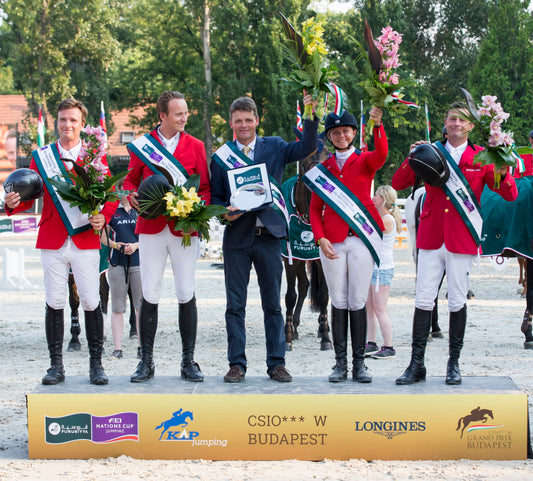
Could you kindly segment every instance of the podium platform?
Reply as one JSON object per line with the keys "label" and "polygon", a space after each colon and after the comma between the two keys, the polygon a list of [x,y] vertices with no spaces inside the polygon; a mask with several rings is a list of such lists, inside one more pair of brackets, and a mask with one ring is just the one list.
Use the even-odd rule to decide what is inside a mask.
{"label": "podium platform", "polygon": [[344,459],[418,460],[463,459],[521,460],[527,458],[528,397],[507,377],[463,377],[463,385],[446,386],[443,377],[431,377],[425,382],[407,386],[396,386],[392,378],[374,378],[371,384],[346,383],[334,384],[322,378],[300,377],[287,384],[277,383],[265,377],[247,377],[243,383],[225,384],[221,378],[208,378],[202,383],[189,383],[177,377],[158,376],[146,383],[134,384],[126,377],[111,378],[108,386],[92,386],[87,377],[69,377],[58,386],[39,386],[27,396],[30,458],[65,459],[105,458],[123,455],[149,459],[267,460],[297,459],[301,460]]}

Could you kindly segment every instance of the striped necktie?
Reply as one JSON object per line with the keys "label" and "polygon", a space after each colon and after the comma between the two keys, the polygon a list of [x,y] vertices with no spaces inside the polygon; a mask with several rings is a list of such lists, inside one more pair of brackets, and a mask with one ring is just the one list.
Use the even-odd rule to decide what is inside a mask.
{"label": "striped necktie", "polygon": [[252,149],[250,148],[252,147],[250,147],[246,145],[247,146],[245,146],[241,149],[242,153],[248,157],[250,156],[248,155]]}

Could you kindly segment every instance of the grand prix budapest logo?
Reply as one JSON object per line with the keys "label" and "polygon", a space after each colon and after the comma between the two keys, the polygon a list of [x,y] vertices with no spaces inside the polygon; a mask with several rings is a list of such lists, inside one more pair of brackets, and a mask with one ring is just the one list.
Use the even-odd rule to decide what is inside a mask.
{"label": "grand prix budapest logo", "polygon": [[[467,430],[467,434],[472,431],[493,429],[502,427],[504,425],[500,425],[486,424],[489,419],[494,419],[493,411],[488,409],[482,409],[478,406],[467,415],[459,418],[458,423],[456,430],[457,431],[461,430],[460,436],[462,440],[465,429]],[[471,423],[481,422],[482,424],[471,424]],[[462,429],[460,428],[462,423]]]}

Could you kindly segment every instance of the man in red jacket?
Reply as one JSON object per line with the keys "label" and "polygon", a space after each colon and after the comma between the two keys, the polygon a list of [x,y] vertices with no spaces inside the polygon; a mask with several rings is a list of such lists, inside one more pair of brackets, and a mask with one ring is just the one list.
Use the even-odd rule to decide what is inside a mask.
{"label": "man in red jacket", "polygon": [[[444,270],[448,279],[449,329],[449,357],[446,376],[446,384],[461,384],[461,378],[458,361],[463,344],[466,322],[466,305],[470,270],[473,259],[478,252],[481,221],[478,207],[481,194],[485,185],[497,192],[506,200],[511,201],[517,197],[517,189],[513,177],[507,173],[507,167],[496,170],[494,165],[483,165],[474,162],[474,155],[483,148],[473,145],[467,138],[474,125],[463,118],[469,112],[462,103],[454,103],[448,110],[445,121],[448,137],[444,144],[437,145],[446,158],[451,171],[458,172],[457,176],[462,180],[461,189],[444,192],[449,182],[444,187],[436,187],[426,184],[426,197],[420,217],[420,223],[417,235],[418,261],[416,287],[415,312],[413,322],[412,353],[410,364],[402,376],[396,380],[396,384],[411,384],[425,379],[424,354],[431,323],[434,302]],[[415,183],[416,176],[406,159],[392,177],[392,186],[397,190],[403,190]],[[467,201],[468,209],[460,211],[454,206]],[[495,187],[495,173],[502,174],[499,188]],[[465,194],[468,190],[475,197],[465,201]],[[425,142],[419,141],[412,145],[412,149]]]}
{"label": "man in red jacket", "polygon": [[[136,232],[139,236],[140,267],[143,296],[139,318],[139,324],[142,356],[135,372],[131,377],[131,382],[144,382],[154,376],[153,347],[158,318],[158,305],[161,293],[161,284],[168,256],[170,258],[174,276],[175,290],[179,305],[179,329],[182,340],[181,377],[192,382],[200,382],[204,380],[199,366],[194,360],[194,351],[198,324],[196,301],[194,294],[196,264],[199,246],[198,232],[191,232],[191,245],[182,246],[183,232],[174,230],[173,223],[161,215],[153,219],[138,218]],[[124,182],[124,189],[134,191],[130,196],[130,203],[135,208],[139,207],[137,190],[142,180],[159,173],[154,164],[164,167],[173,177],[176,185],[183,184],[188,176],[194,174],[200,174],[199,196],[209,205],[211,197],[210,184],[204,143],[184,131],[189,113],[183,94],[173,91],[164,91],[158,99],[156,108],[160,124],[150,133],[137,139],[128,146],[130,153],[129,172]]]}
{"label": "man in red jacket", "polygon": [[[33,152],[30,168],[39,173],[45,182],[42,212],[36,246],[41,252],[43,266],[46,304],[45,323],[46,334],[51,361],[51,366],[42,380],[43,385],[57,384],[64,381],[65,376],[62,358],[62,348],[64,332],[64,316],[65,294],[68,282],[69,270],[72,270],[78,290],[80,300],[85,312],[85,326],[90,355],[90,383],[99,385],[108,384],[108,379],[104,372],[101,362],[103,342],[103,318],[100,304],[99,285],[100,281],[99,264],[100,238],[96,231],[101,230],[110,219],[116,209],[118,202],[106,203],[98,214],[88,217],[77,208],[70,207],[67,202],[61,200],[54,188],[46,180],[53,176],[53,170],[72,169],[71,163],[61,159],[68,159],[80,161],[79,157],[82,146],[80,135],[87,116],[87,108],[80,102],[71,98],[63,101],[59,104],[57,114],[58,141]],[[6,195],[7,214],[11,215],[31,208],[33,201],[21,202],[19,193],[11,192]],[[101,160],[107,165],[105,158]]]}

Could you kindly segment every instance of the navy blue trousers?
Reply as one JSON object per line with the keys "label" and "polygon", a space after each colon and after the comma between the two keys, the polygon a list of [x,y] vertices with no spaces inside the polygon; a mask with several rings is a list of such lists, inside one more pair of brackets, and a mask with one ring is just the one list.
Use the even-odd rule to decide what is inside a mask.
{"label": "navy blue trousers", "polygon": [[245,315],[246,311],[247,293],[252,264],[257,274],[263,312],[266,343],[266,358],[267,370],[269,374],[277,365],[285,365],[285,346],[284,323],[280,302],[280,295],[283,267],[281,255],[280,239],[267,235],[255,236],[252,245],[246,248],[224,250],[224,262],[226,297],[227,305],[225,315],[228,344],[228,359],[230,367],[236,365],[246,372],[247,363],[245,351],[246,341]]}

